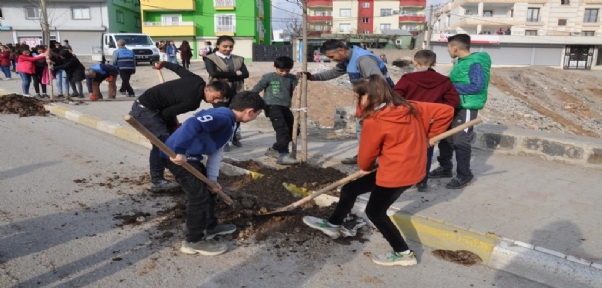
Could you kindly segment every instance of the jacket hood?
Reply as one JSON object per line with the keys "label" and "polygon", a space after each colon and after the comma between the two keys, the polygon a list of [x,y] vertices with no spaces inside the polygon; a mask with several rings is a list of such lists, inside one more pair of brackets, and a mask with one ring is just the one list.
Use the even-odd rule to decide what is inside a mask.
{"label": "jacket hood", "polygon": [[66,59],[70,59],[72,58],[72,54],[67,50],[61,50],[59,53],[60,56],[62,56]]}
{"label": "jacket hood", "polygon": [[415,117],[410,111],[409,107],[405,106],[397,106],[389,105],[382,108],[372,117],[380,121],[384,121],[394,123],[409,123],[411,119],[410,117]]}
{"label": "jacket hood", "polygon": [[433,69],[429,68],[428,70],[424,71],[420,71],[404,74],[403,77],[411,81],[417,85],[422,87],[426,89],[432,89],[436,87],[449,80],[447,76],[442,75],[438,73]]}

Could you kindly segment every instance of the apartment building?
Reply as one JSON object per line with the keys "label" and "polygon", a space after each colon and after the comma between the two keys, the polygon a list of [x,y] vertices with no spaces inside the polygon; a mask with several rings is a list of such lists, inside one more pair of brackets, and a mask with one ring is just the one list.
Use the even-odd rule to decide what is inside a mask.
{"label": "apartment building", "polygon": [[[173,40],[178,45],[184,40],[188,40],[195,51],[204,46],[204,41],[212,41],[213,45],[218,37],[224,35],[232,36],[236,41],[233,53],[244,57],[246,61],[252,60],[252,50],[253,44],[271,44],[271,0],[181,0],[177,1],[169,0],[146,0],[141,3],[142,31],[152,37],[154,41],[165,40]],[[194,53],[194,58],[198,57],[198,53]]]}
{"label": "apartment building", "polygon": [[[92,55],[92,46],[99,46],[101,42],[101,36],[103,32],[125,32],[140,33],[141,29],[139,6],[131,1],[118,1],[108,0],[104,1],[94,0],[47,0],[48,21],[50,28],[50,41],[61,41],[68,39],[76,55]],[[8,1],[3,0],[0,4],[0,42],[5,43],[27,42],[31,47],[42,43],[41,10],[31,2],[22,0]]]}
{"label": "apartment building", "polygon": [[[589,69],[593,66],[602,65],[602,43],[602,30],[600,14],[602,9],[602,0],[455,0],[448,3],[438,11],[433,34],[431,39],[434,51],[444,51],[447,35],[459,33],[470,34],[477,49],[489,52],[495,65],[542,65],[559,66],[568,69]],[[437,59],[442,63],[450,60],[445,53],[442,58]]]}
{"label": "apartment building", "polygon": [[424,12],[426,4],[426,0],[399,0],[395,1],[385,0],[308,0],[308,17],[310,36],[317,36],[323,34],[382,34],[386,30],[402,29],[417,33],[424,29],[425,17]]}

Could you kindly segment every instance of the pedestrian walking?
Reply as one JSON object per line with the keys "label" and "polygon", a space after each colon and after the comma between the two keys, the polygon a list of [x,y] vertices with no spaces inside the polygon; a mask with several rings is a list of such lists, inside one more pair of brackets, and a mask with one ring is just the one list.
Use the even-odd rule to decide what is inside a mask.
{"label": "pedestrian walking", "polygon": [[121,86],[119,90],[123,95],[127,95],[127,97],[135,97],[134,91],[130,84],[130,79],[132,75],[136,73],[136,62],[135,55],[133,51],[125,47],[126,43],[123,39],[117,41],[117,48],[113,53],[112,57],[111,64],[119,69],[119,75],[122,81]]}
{"label": "pedestrian walking", "polygon": [[177,56],[178,50],[176,46],[175,45],[174,41],[169,41],[169,45],[166,47],[167,61],[177,64]]}
{"label": "pedestrian walking", "polygon": [[4,46],[0,46],[0,69],[3,73],[5,77],[3,80],[11,80],[11,73],[10,69],[11,61],[11,55],[12,51],[7,47],[3,45]]}
{"label": "pedestrian walking", "polygon": [[180,52],[180,57],[182,61],[182,66],[189,70],[190,66],[190,61],[193,55],[192,52],[191,48],[188,41],[184,40],[180,46],[179,48]]}

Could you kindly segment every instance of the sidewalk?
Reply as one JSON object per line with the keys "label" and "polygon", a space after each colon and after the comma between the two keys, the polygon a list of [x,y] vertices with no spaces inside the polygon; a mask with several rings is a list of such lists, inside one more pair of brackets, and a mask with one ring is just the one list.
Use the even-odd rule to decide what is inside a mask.
{"label": "sidewalk", "polygon": [[[583,268],[594,278],[602,284],[602,234],[600,215],[596,208],[601,205],[599,170],[567,165],[531,158],[494,154],[490,151],[473,149],[472,167],[477,180],[462,190],[451,190],[443,188],[449,179],[430,180],[432,193],[419,193],[414,189],[410,189],[399,198],[392,208],[400,211],[396,219],[401,229],[408,238],[418,240],[424,245],[448,249],[461,249],[466,242],[454,247],[454,241],[461,238],[480,243],[473,243],[475,247],[481,245],[485,251],[498,249],[498,240],[514,239],[525,243],[511,241],[505,242],[520,246],[517,253],[524,255],[535,252],[546,252],[545,261],[538,260],[544,270],[554,273],[556,265],[568,262],[580,265],[575,268],[569,265],[569,274]],[[274,142],[274,134],[268,121],[263,116],[257,121],[243,125],[243,147],[233,149],[224,156],[242,160],[258,159],[269,164],[275,164],[263,156],[264,150]],[[341,159],[355,155],[357,147],[356,140],[339,141],[315,139],[310,135],[308,151],[310,161],[329,166],[334,166],[348,172],[355,168],[339,164]],[[95,116],[103,120],[127,126],[122,117],[130,111],[131,102],[110,102],[75,106],[67,104],[54,104],[59,106]],[[535,269],[528,265],[521,266],[519,257],[511,257],[493,264],[495,268],[519,274],[525,269]],[[437,223],[448,227],[459,227],[447,234],[441,229],[437,230]],[[494,250],[488,255],[481,255],[485,262],[496,256]],[[548,280],[539,278],[535,280],[551,285]],[[472,237],[465,233],[475,233],[483,237]],[[181,115],[179,121],[183,121],[190,115]],[[203,103],[202,108],[208,108],[209,104]],[[551,255],[560,256],[555,258],[546,258]],[[433,233],[424,229],[435,229]],[[582,284],[573,286],[588,287]],[[563,283],[554,283],[562,287]]]}

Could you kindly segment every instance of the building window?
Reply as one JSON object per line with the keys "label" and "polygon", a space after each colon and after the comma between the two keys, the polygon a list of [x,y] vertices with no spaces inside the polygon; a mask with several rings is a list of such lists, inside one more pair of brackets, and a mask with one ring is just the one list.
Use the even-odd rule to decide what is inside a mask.
{"label": "building window", "polygon": [[525,33],[526,36],[537,36],[537,30],[526,30]]}
{"label": "building window", "polygon": [[527,18],[527,22],[539,22],[539,13],[540,9],[538,8],[528,8]]}
{"label": "building window", "polygon": [[340,9],[340,16],[343,17],[351,17],[351,9]]}
{"label": "building window", "polygon": [[369,22],[370,18],[368,17],[362,17],[362,23],[369,23],[370,21]]}
{"label": "building window", "polygon": [[40,19],[40,9],[36,7],[25,7],[26,18],[29,19]]}
{"label": "building window", "polygon": [[161,15],[162,23],[162,25],[167,26],[179,26],[182,21],[182,15],[176,14],[172,14],[174,15]]}
{"label": "building window", "polygon": [[362,7],[365,8],[370,8],[370,3],[368,2],[364,2],[363,4],[362,2]]}
{"label": "building window", "polygon": [[558,26],[566,26],[567,20],[568,19],[558,19]]}
{"label": "building window", "polygon": [[418,26],[416,25],[407,25],[406,28],[406,30],[411,31],[418,31]]}
{"label": "building window", "polygon": [[340,32],[349,32],[351,29],[351,24],[339,24],[339,28]]}
{"label": "building window", "polygon": [[125,24],[123,23],[125,23],[124,14],[122,11],[117,10],[116,13],[116,21],[119,23]]}
{"label": "building window", "polygon": [[135,28],[141,28],[141,21],[140,17],[135,17]]}
{"label": "building window", "polygon": [[370,32],[366,30],[365,31],[364,29],[363,34],[370,34]]}
{"label": "building window", "polygon": [[584,18],[583,22],[590,23],[595,23],[599,22],[598,17],[598,13],[599,9],[585,9]]}
{"label": "building window", "polygon": [[233,33],[235,32],[236,20],[236,15],[229,14],[227,15],[215,15],[215,33]]}
{"label": "building window", "polygon": [[380,12],[380,16],[391,16],[392,14],[392,9],[381,9]]}
{"label": "building window", "polygon": [[[412,9],[405,9],[401,11],[401,15],[408,16],[417,16],[418,14],[418,10]],[[470,14],[465,14],[468,15],[472,15]],[[469,12],[468,10],[465,12]]]}
{"label": "building window", "polygon": [[582,35],[585,36],[595,36],[595,31],[582,31]]}
{"label": "building window", "polygon": [[561,0],[561,5],[569,5],[570,3],[570,1],[568,0]]}
{"label": "building window", "polygon": [[510,12],[510,17],[514,17],[514,9],[511,9]]}
{"label": "building window", "polygon": [[391,24],[380,24],[380,31],[382,32],[386,30],[390,30],[391,28]]}
{"label": "building window", "polygon": [[0,7],[0,19],[3,19],[2,9]]}
{"label": "building window", "polygon": [[72,15],[72,19],[75,20],[82,20],[91,19],[90,16],[90,8],[88,7],[72,7],[71,9]]}
{"label": "building window", "polygon": [[487,10],[483,11],[483,17],[493,17],[493,11],[491,10]]}
{"label": "building window", "polygon": [[317,10],[315,11],[314,12],[314,16],[332,16],[332,12],[330,11],[321,10]]}

